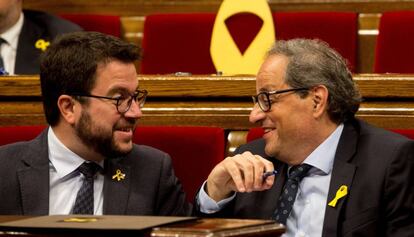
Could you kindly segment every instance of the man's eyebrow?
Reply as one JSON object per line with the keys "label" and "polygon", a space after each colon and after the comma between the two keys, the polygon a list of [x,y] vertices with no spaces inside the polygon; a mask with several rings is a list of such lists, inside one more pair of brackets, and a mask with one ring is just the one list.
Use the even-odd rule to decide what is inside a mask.
{"label": "man's eyebrow", "polygon": [[129,92],[126,88],[118,87],[113,87],[115,88],[111,88],[108,92],[108,93],[106,94],[111,95],[118,93],[129,93]]}
{"label": "man's eyebrow", "polygon": [[266,85],[262,87],[259,89],[259,92],[267,92],[275,90],[274,88],[276,87],[272,85]]}

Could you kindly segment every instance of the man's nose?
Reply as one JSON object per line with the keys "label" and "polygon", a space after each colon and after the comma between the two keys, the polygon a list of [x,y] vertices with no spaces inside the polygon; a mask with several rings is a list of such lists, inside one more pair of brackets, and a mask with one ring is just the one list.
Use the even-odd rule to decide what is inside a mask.
{"label": "man's nose", "polygon": [[133,100],[131,101],[131,105],[129,109],[124,115],[125,117],[134,118],[141,118],[143,114],[142,112],[142,108],[139,105],[137,101]]}
{"label": "man's nose", "polygon": [[265,112],[262,111],[259,106],[257,102],[253,107],[251,113],[250,111],[249,120],[252,123],[257,123],[264,119],[265,117]]}

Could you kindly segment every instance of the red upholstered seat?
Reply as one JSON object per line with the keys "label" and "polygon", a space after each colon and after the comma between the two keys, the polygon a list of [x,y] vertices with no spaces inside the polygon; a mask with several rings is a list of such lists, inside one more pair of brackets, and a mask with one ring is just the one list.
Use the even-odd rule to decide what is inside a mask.
{"label": "red upholstered seat", "polygon": [[[253,128],[249,129],[248,134],[246,139],[248,143],[249,142],[251,141],[262,137],[264,132],[262,128],[260,127],[255,127],[257,128]],[[396,133],[398,133],[407,137],[411,139],[414,139],[414,129],[388,129]]]}
{"label": "red upholstered seat", "polygon": [[264,133],[264,130],[260,127],[257,127],[249,129],[246,140],[248,141],[246,142],[254,141],[252,140],[258,139],[262,137]]}
{"label": "red upholstered seat", "polygon": [[336,50],[347,60],[352,71],[354,71],[356,67],[358,24],[358,17],[356,13],[334,12],[311,12],[289,13],[273,13],[277,39],[288,40],[288,39],[299,38],[320,39],[328,43],[333,48]]}
{"label": "red upholstered seat", "polygon": [[207,179],[208,175],[215,165],[224,159],[225,144],[224,131],[222,128],[207,127],[163,127],[138,127],[134,135],[134,142],[138,144],[144,144],[157,148],[166,152],[171,156],[175,172],[177,176],[181,181],[186,192],[188,201],[193,201],[195,195],[202,183]]}
{"label": "red upholstered seat", "polygon": [[414,129],[390,129],[394,132],[398,133],[407,137],[411,139],[414,139]]}
{"label": "red upholstered seat", "polygon": [[[216,14],[210,13],[194,13],[192,14],[156,14],[147,16],[144,25],[144,35],[142,44],[143,52],[143,57],[141,65],[141,74],[168,74],[178,72],[189,72],[195,74],[209,74],[216,73],[210,54],[210,40]],[[273,13],[277,39],[308,38],[318,38],[327,42],[332,47],[339,51],[349,62],[351,68],[355,68],[357,48],[357,13],[326,12],[296,13]],[[250,28],[257,32],[257,24],[262,23],[248,14],[241,14],[236,17],[230,17],[226,23],[237,45],[243,49],[251,39],[251,35],[245,32]],[[242,24],[245,28],[239,28]]]}
{"label": "red upholstered seat", "polygon": [[144,24],[144,32],[142,44],[142,52],[141,73],[146,74],[168,74],[178,72],[190,72],[194,74],[209,74],[217,72],[211,59],[209,50],[210,48],[211,34],[215,18],[215,14],[203,13],[199,14],[158,14],[146,16]]}
{"label": "red upholstered seat", "polygon": [[386,12],[382,14],[379,26],[379,33],[377,38],[374,71],[376,73],[414,73],[414,63],[412,56],[414,53],[414,11],[404,11],[402,12]]}
{"label": "red upholstered seat", "polygon": [[85,14],[61,14],[60,16],[79,25],[86,31],[95,31],[118,37],[121,37],[121,22],[119,16],[111,15],[107,15]]}
{"label": "red upholstered seat", "polygon": [[27,141],[31,140],[41,133],[40,132],[46,128],[46,126],[44,125],[38,125],[34,126],[14,126],[0,127],[0,146],[3,145],[17,142],[22,141]]}

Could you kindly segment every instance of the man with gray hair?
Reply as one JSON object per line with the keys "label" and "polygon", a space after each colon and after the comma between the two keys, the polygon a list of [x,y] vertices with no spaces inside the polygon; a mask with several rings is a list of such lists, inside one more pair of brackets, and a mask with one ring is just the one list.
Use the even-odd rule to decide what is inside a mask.
{"label": "man with gray hair", "polygon": [[374,127],[355,118],[361,99],[343,58],[326,44],[316,40],[296,39],[288,41],[278,41],[269,52],[257,75],[256,83],[257,95],[253,96],[254,106],[250,115],[250,121],[261,125],[264,130],[263,138],[242,146],[236,151],[237,155],[227,158],[215,167],[202,187],[197,197],[197,210],[199,215],[227,217],[273,219],[286,225],[287,231],[283,236],[414,236],[414,224],[413,220],[414,206],[414,141],[394,133]]}

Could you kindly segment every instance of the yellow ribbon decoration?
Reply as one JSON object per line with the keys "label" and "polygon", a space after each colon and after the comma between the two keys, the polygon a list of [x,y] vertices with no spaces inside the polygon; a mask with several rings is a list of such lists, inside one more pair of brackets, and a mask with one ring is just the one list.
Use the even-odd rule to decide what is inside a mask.
{"label": "yellow ribbon decoration", "polygon": [[50,44],[50,42],[48,41],[42,40],[44,39],[40,39],[36,41],[35,46],[38,49],[42,50],[44,52]]}
{"label": "yellow ribbon decoration", "polygon": [[[224,0],[221,5],[216,17],[213,29],[210,50],[211,57],[217,71],[220,71],[227,75],[232,74],[256,74],[260,67],[264,59],[265,54],[274,42],[275,40],[275,33],[272,14],[269,6],[266,0]],[[245,12],[255,14],[263,20],[263,24],[261,29],[243,54],[242,54],[232,38],[226,26],[225,21],[228,17],[241,12]]]}
{"label": "yellow ribbon decoration", "polygon": [[329,206],[334,207],[336,206],[338,200],[344,197],[348,194],[348,187],[346,185],[342,185],[337,191],[335,196],[333,200],[328,204]]}
{"label": "yellow ribbon decoration", "polygon": [[120,181],[121,179],[125,179],[125,174],[120,171],[122,170],[118,169],[116,170],[116,174],[112,176],[112,179],[117,179],[117,181]]}

